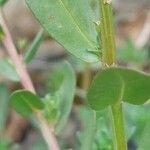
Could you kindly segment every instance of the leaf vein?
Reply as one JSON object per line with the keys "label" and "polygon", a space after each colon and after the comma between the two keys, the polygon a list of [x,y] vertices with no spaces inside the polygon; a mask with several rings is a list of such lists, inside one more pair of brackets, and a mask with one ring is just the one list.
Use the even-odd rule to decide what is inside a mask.
{"label": "leaf vein", "polygon": [[59,0],[61,5],[62,5],[62,6],[66,11],[69,15],[74,23],[74,24],[77,28],[80,33],[84,38],[85,40],[86,38],[86,40],[91,46],[95,48],[95,47],[88,37],[86,35],[82,29],[81,29],[79,25],[76,21],[72,15],[69,11],[67,7],[62,0]]}

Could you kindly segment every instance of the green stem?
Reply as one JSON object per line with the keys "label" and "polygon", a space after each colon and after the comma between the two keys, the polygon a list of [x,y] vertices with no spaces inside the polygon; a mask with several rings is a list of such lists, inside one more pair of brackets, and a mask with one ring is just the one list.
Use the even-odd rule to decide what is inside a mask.
{"label": "green stem", "polygon": [[[100,8],[100,14],[101,18],[100,23],[101,21],[100,27],[101,33],[100,35],[102,51],[102,58],[103,66],[106,67],[110,67],[114,65],[115,65],[116,58],[115,57],[116,50],[115,37],[113,25],[113,14],[111,0],[99,0]],[[122,108],[122,104],[120,101],[119,103],[111,107],[111,113],[113,125],[113,133],[115,140],[115,149],[118,150],[127,150],[127,146],[125,137],[124,128],[123,115]]]}
{"label": "green stem", "polygon": [[109,0],[99,0],[100,4],[100,15],[101,17],[100,22],[101,38],[100,36],[102,48],[102,60],[104,65],[106,66],[110,66],[114,64],[115,62],[115,55],[116,49],[114,33],[113,23],[111,22],[113,22],[112,5],[107,2]]}
{"label": "green stem", "polygon": [[124,130],[124,123],[122,109],[122,104],[120,103],[118,104],[117,104],[111,107],[112,115],[113,128],[114,136],[115,139],[114,140],[115,144],[114,142],[115,148],[117,150],[127,150],[127,146],[126,141]]}

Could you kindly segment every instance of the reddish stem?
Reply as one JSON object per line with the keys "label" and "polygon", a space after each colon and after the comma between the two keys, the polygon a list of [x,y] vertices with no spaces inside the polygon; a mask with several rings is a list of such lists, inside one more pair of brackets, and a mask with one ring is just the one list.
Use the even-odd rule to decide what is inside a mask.
{"label": "reddish stem", "polygon": [[[17,72],[20,78],[21,83],[24,88],[34,93],[36,93],[32,82],[30,77],[27,71],[26,66],[23,62],[22,59],[22,57],[18,55],[16,48],[14,45],[11,35],[8,29],[5,21],[3,17],[1,11],[0,13],[0,24],[3,30],[4,34],[4,39],[3,37],[2,41],[6,49],[14,64]],[[39,122],[39,126],[45,140],[46,141],[48,146],[50,150],[59,150],[59,149],[58,145],[57,140],[53,132],[53,129],[49,127],[42,115],[41,113],[37,113],[36,116]]]}

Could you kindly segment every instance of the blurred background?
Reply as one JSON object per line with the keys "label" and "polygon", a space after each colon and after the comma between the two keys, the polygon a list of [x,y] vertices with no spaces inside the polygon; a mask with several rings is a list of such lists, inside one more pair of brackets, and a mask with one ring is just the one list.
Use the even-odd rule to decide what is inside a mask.
{"label": "blurred background", "polygon": [[[77,82],[77,88],[73,106],[68,122],[62,133],[58,137],[62,150],[75,149],[79,150],[80,145],[84,136],[84,132],[88,126],[90,118],[90,114],[85,107],[85,101],[84,94],[95,73],[99,70],[102,64],[87,64],[84,62],[80,61],[66,53],[62,47],[53,40],[45,32],[44,38],[40,44],[36,55],[27,67],[37,92],[42,96],[48,91],[50,75],[55,66],[64,60],[68,60],[72,65],[76,72]],[[150,73],[150,0],[113,0],[114,12],[114,21],[116,34],[117,52],[117,61],[119,65],[129,67]],[[9,103],[9,96],[11,92],[22,87],[19,82],[13,82],[5,75],[1,71],[0,74],[0,150],[47,150],[46,145],[32,119],[30,120],[24,119],[14,112]],[[24,53],[26,48],[30,45],[34,38],[41,28],[41,27],[27,6],[24,0],[9,0],[3,8],[4,14],[16,46],[21,53]],[[148,106],[136,106],[125,104],[124,106],[124,110],[128,143],[129,150],[136,150],[146,126],[147,121],[150,117],[150,114]],[[109,117],[105,109],[104,111],[99,113],[100,118],[98,119],[97,126],[102,126],[98,129],[93,146],[93,150],[113,150],[111,142]],[[7,58],[7,54],[2,45],[0,48],[0,70],[4,67],[2,60]],[[91,5],[94,10],[96,7],[95,0],[91,0]],[[148,149],[139,149],[142,150],[150,150],[150,144]]]}

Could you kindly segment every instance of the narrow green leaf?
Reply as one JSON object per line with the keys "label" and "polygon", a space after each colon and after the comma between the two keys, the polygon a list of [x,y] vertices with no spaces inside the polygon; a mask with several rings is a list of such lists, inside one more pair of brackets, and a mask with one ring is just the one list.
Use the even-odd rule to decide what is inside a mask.
{"label": "narrow green leaf", "polygon": [[110,105],[113,105],[118,102],[122,100],[129,103],[133,104],[138,105],[144,104],[146,101],[150,99],[150,76],[147,75],[141,72],[139,72],[134,70],[119,68],[108,68],[110,69],[106,69],[101,72],[97,74],[90,88],[89,89],[87,96],[89,104],[92,108],[96,110],[100,110],[105,108]]}
{"label": "narrow green leaf", "polygon": [[43,26],[53,38],[57,40],[64,48],[77,57],[86,61],[91,62],[99,61],[99,59],[97,55],[91,52],[98,50],[98,45],[96,39],[97,35],[94,27],[93,18],[93,14],[90,7],[89,0],[36,0],[26,0],[29,6],[34,14]]}
{"label": "narrow green leaf", "polygon": [[4,128],[6,124],[7,114],[8,108],[9,94],[8,89],[6,85],[2,83],[0,83],[0,134],[1,132]]}
{"label": "narrow green leaf", "polygon": [[51,77],[51,83],[50,83],[53,89],[52,91],[55,93],[57,93],[59,96],[58,109],[60,112],[60,113],[57,124],[56,125],[56,133],[58,133],[62,130],[68,119],[72,106],[75,90],[76,83],[75,74],[71,66],[66,62],[64,63],[62,63],[61,66],[57,67],[57,68],[53,73]]}
{"label": "narrow green leaf", "polygon": [[[91,150],[93,147],[93,143],[95,142],[96,128],[96,112],[88,108],[83,107],[82,109],[81,107],[80,114],[81,120],[83,121],[84,129],[83,134],[82,132],[81,142],[81,146],[80,150]],[[90,117],[90,122],[89,120]]]}
{"label": "narrow green leaf", "polygon": [[5,77],[6,77],[11,80],[15,81],[19,81],[19,77],[16,71],[14,66],[6,59],[0,59],[0,74],[4,76]]}
{"label": "narrow green leaf", "polygon": [[11,103],[13,107],[16,111],[17,112],[23,116],[25,117],[29,117],[32,113],[42,109],[44,108],[44,106],[40,99],[34,94],[29,91],[25,90],[20,90],[16,91],[12,94],[10,98],[11,102]]}
{"label": "narrow green leaf", "polygon": [[25,58],[24,59],[26,63],[28,63],[32,60],[36,53],[43,39],[44,34],[44,30],[42,28],[36,36],[32,43],[27,50],[26,55],[25,53]]}

